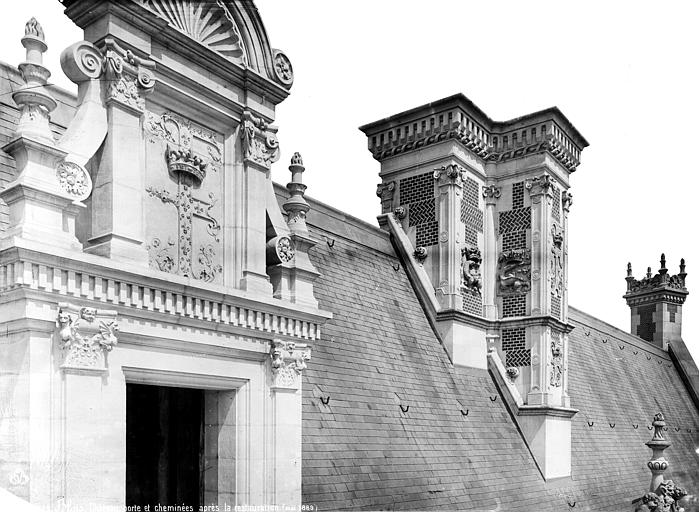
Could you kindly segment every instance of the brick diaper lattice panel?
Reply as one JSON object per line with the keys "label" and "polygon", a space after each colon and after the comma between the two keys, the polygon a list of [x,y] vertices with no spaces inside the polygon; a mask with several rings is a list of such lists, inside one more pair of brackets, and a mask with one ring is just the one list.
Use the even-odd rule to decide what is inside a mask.
{"label": "brick diaper lattice panel", "polygon": [[478,242],[477,233],[483,233],[483,212],[479,207],[479,184],[474,180],[467,177],[464,184],[464,189],[460,207],[460,219],[465,228],[465,241],[471,245],[476,246]]}
{"label": "brick diaper lattice panel", "polygon": [[422,174],[406,178],[400,180],[399,189],[400,204],[403,205],[434,198],[434,180],[432,172]]}
{"label": "brick diaper lattice panel", "polygon": [[501,336],[502,349],[505,353],[505,363],[506,367],[514,367],[531,366],[531,350],[525,348],[526,340],[526,333],[525,328],[514,328],[510,329],[502,329]]}
{"label": "brick diaper lattice panel", "polygon": [[552,215],[554,219],[560,221],[561,199],[561,191],[556,187],[552,185],[552,192],[553,196],[552,203]]}
{"label": "brick diaper lattice panel", "polygon": [[505,367],[526,367],[531,366],[531,349],[524,349],[520,350],[506,351],[506,356]]}
{"label": "brick diaper lattice panel", "polygon": [[435,214],[435,199],[431,199],[427,200],[410,203],[408,208],[409,226],[415,226],[436,221]]}
{"label": "brick diaper lattice panel", "polygon": [[502,329],[501,335],[502,349],[504,351],[524,349],[525,347],[526,335],[526,331],[524,327],[518,328]]}
{"label": "brick diaper lattice panel", "polygon": [[503,301],[502,314],[502,318],[509,317],[526,316],[526,295],[509,295],[507,296],[503,296],[502,301]]}
{"label": "brick diaper lattice panel", "polygon": [[416,247],[425,247],[437,244],[438,242],[438,221],[433,221],[428,223],[422,224],[416,226]]}
{"label": "brick diaper lattice panel", "polygon": [[551,312],[552,316],[556,318],[561,319],[561,298],[554,293],[551,293]]}
{"label": "brick diaper lattice panel", "polygon": [[512,185],[512,209],[518,209],[524,207],[524,182],[519,182]]}
{"label": "brick diaper lattice panel", "polygon": [[467,292],[462,293],[463,303],[463,311],[479,316],[483,316],[482,296],[478,295],[474,295]]}
{"label": "brick diaper lattice panel", "polygon": [[504,252],[516,249],[522,249],[526,248],[526,231],[516,231],[512,232],[508,232],[503,234],[502,243],[502,251]]}
{"label": "brick diaper lattice panel", "polygon": [[531,207],[526,207],[503,212],[499,212],[499,232],[502,234],[515,231],[521,231],[530,229],[531,223]]}
{"label": "brick diaper lattice panel", "polygon": [[636,334],[643,339],[647,341],[652,341],[656,328],[653,316],[655,312],[655,305],[651,305],[649,306],[642,306],[638,307],[638,312],[640,319]]}

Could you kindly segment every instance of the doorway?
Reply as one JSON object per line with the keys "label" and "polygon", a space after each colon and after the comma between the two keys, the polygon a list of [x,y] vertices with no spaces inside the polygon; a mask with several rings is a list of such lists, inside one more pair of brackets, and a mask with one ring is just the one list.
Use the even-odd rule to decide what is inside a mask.
{"label": "doorway", "polygon": [[127,383],[126,390],[126,506],[140,505],[142,511],[147,504],[154,510],[156,505],[186,505],[198,510],[204,499],[203,471],[205,426],[204,421],[205,393],[200,389],[170,387]]}

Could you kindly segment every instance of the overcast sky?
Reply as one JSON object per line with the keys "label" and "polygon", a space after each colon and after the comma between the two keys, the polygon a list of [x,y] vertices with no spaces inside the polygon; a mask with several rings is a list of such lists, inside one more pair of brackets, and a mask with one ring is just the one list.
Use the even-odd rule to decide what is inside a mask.
{"label": "overcast sky", "polygon": [[[630,314],[624,300],[626,264],[630,261],[638,279],[649,265],[657,272],[661,251],[666,253],[670,273],[677,273],[680,257],[686,258],[690,295],[684,308],[683,337],[699,361],[699,242],[697,238],[697,159],[695,155],[699,110],[697,62],[699,2],[616,2],[503,1],[497,2],[397,0],[256,0],[273,47],[283,50],[293,62],[295,81],[290,97],[279,106],[277,118],[282,157],[272,170],[275,181],[287,183],[289,157],[296,151],[303,153],[308,194],[371,223],[381,209],[375,193],[379,167],[366,148],[366,140],[357,126],[461,91],[495,120],[504,120],[556,105],[590,142],[571,181],[574,200],[569,223],[570,256],[569,279],[570,304],[628,331]],[[46,60],[56,83],[69,86],[57,60],[61,50],[82,36],[64,15],[58,0],[23,0],[4,7],[0,43],[0,60],[17,65],[24,58],[20,41],[27,18],[36,15],[45,30],[49,49]]]}

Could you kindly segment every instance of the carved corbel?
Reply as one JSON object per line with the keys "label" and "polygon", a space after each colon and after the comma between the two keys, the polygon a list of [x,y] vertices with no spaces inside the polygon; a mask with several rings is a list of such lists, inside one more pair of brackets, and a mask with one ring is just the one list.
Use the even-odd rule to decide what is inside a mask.
{"label": "carved corbel", "polygon": [[310,360],[311,356],[311,350],[307,345],[290,341],[276,339],[271,342],[270,354],[272,370],[272,388],[290,389],[295,390],[299,388],[302,371],[307,368],[306,361]]}
{"label": "carved corbel", "polygon": [[376,195],[381,199],[382,213],[388,213],[392,210],[395,188],[395,181],[391,181],[386,183],[381,183],[377,185]]}
{"label": "carved corbel", "polygon": [[241,138],[244,161],[254,163],[262,166],[267,169],[271,169],[271,164],[275,162],[279,159],[279,145],[276,134],[277,128],[267,124],[264,120],[256,117],[246,109],[243,113],[243,119],[241,125]]}
{"label": "carved corbel", "polygon": [[57,339],[61,352],[62,360],[61,369],[89,370],[101,372],[106,372],[106,354],[112,350],[117,344],[118,324],[116,320],[117,314],[115,310],[101,310],[90,307],[82,307],[66,303],[60,303],[56,324],[57,332]]}

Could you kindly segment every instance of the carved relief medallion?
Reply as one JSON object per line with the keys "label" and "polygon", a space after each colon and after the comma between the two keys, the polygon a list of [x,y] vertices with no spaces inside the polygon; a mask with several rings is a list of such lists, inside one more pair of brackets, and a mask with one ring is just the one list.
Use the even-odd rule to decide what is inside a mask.
{"label": "carved relief medallion", "polygon": [[498,280],[498,289],[499,293],[504,295],[511,294],[525,293],[530,289],[531,283],[531,252],[527,249],[515,249],[503,252],[499,257],[497,274]]}
{"label": "carved relief medallion", "polygon": [[59,184],[62,189],[76,200],[81,201],[89,197],[92,191],[92,182],[89,173],[81,166],[73,162],[62,161],[56,166],[56,176]]}

